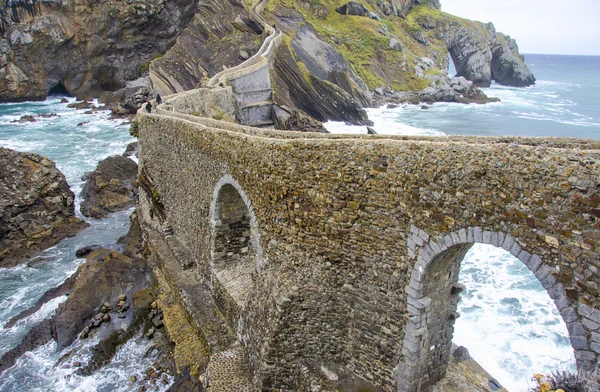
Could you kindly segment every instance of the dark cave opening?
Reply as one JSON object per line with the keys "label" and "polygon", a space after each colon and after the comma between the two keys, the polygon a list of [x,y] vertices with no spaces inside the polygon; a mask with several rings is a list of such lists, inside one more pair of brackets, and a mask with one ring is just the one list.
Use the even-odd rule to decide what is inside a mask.
{"label": "dark cave opening", "polygon": [[58,84],[50,88],[47,95],[50,96],[64,96],[71,97],[71,95],[67,90],[64,85],[60,82]]}

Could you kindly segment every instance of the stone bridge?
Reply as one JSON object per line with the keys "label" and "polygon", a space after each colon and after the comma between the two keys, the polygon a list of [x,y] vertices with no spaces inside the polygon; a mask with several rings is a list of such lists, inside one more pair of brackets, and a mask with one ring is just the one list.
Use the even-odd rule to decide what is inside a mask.
{"label": "stone bridge", "polygon": [[235,100],[231,87],[192,91],[165,99],[153,114],[139,113],[140,185],[139,216],[149,244],[165,274],[213,353],[240,346],[254,386],[263,390],[309,390],[312,381],[336,372],[347,372],[386,391],[426,391],[446,373],[460,286],[457,282],[461,260],[474,243],[490,244],[509,251],[532,271],[546,289],[567,325],[578,366],[587,370],[598,366],[600,350],[600,303],[599,299],[600,237],[600,143],[587,140],[538,138],[429,137],[311,134],[259,129],[203,117],[208,107],[231,108]]}

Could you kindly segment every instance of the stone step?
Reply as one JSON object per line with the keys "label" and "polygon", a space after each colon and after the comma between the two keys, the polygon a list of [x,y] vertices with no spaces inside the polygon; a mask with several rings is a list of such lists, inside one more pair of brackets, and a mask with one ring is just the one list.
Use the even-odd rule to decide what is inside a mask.
{"label": "stone step", "polygon": [[265,101],[251,104],[241,107],[239,111],[240,118],[240,122],[244,125],[248,125],[259,124],[267,122],[273,122],[272,115],[272,109],[273,103],[271,102]]}
{"label": "stone step", "polygon": [[251,91],[243,93],[236,94],[236,99],[239,107],[246,106],[246,105],[258,102],[262,102],[271,100],[272,96],[272,89],[265,89],[263,90]]}
{"label": "stone step", "polygon": [[230,79],[229,82],[233,89],[238,94],[260,91],[269,90],[271,89],[269,66],[267,65],[261,68],[247,74],[234,79]]}

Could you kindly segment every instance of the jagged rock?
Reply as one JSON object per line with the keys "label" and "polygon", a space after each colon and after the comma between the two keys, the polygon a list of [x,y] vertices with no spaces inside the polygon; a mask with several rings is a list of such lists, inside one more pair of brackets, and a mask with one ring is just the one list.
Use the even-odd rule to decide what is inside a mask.
{"label": "jagged rock", "polygon": [[137,164],[130,159],[122,156],[112,156],[100,162],[94,172],[86,174],[83,179],[86,181],[82,190],[82,195],[83,201],[80,208],[83,215],[95,218],[101,218],[106,217],[108,213],[114,212],[126,209],[133,206],[135,194],[134,182],[137,175]]}
{"label": "jagged rock", "polygon": [[10,122],[12,123],[25,123],[38,121],[33,116],[29,115],[23,115],[25,116],[21,116],[18,120],[14,120]]}
{"label": "jagged rock", "polygon": [[147,68],[148,61],[166,51],[197,11],[197,2],[189,0],[164,1],[150,0],[141,4],[137,2],[83,2],[75,7],[69,2],[15,0],[8,2],[0,2],[0,34],[6,44],[0,46],[0,69],[0,101],[17,100],[44,99],[53,86],[59,86],[71,95],[87,99],[100,96],[103,91],[114,90],[124,87],[126,82],[138,78]]}
{"label": "jagged rock", "polygon": [[75,217],[74,212],[74,195],[69,188],[65,178],[52,161],[38,154],[16,152],[5,148],[0,148],[0,218],[0,267],[10,267],[24,261],[65,238],[76,234],[89,224]]}
{"label": "jagged rock", "polygon": [[[274,69],[274,79],[275,83],[274,100],[277,105],[297,108],[319,121],[333,120],[338,121],[348,121],[358,125],[366,125],[370,123],[366,113],[360,106],[371,106],[371,101],[367,87],[363,80],[354,73],[344,58],[336,48],[322,39],[310,25],[306,24],[298,27],[290,46],[280,45],[275,56]],[[305,65],[301,70],[298,66],[298,61]]]}
{"label": "jagged rock", "polygon": [[500,99],[488,97],[470,81],[462,77],[456,77],[450,78],[443,76],[434,77],[429,87],[419,92],[419,97],[421,101],[429,103],[440,102],[478,103],[496,102]]}
{"label": "jagged rock", "polygon": [[372,127],[367,126],[367,134],[375,135],[378,134]]}
{"label": "jagged rock", "polygon": [[152,87],[152,85],[149,77],[143,77],[126,83],[126,87],[113,92],[104,92],[99,99],[99,101],[108,105],[112,112],[113,116],[121,116],[135,114],[140,107],[150,98]]}
{"label": "jagged rock", "polygon": [[335,9],[337,12],[343,15],[365,16],[369,15],[369,12],[362,4],[355,1],[351,1]]}
{"label": "jagged rock", "polygon": [[395,38],[391,38],[389,44],[389,48],[396,51],[401,52],[402,50],[402,46]]}
{"label": "jagged rock", "polygon": [[523,59],[519,56],[518,49],[513,39],[508,42],[512,43],[512,48],[507,45],[498,46],[494,48],[492,52],[491,70],[493,80],[501,84],[510,86],[523,87],[531,85],[535,83],[536,79],[528,68],[524,66]]}
{"label": "jagged rock", "polygon": [[84,101],[72,103],[67,105],[68,108],[74,108],[78,110],[89,109],[93,107],[92,103],[87,101],[88,100],[82,100]]}
{"label": "jagged rock", "polygon": [[168,388],[166,392],[203,392],[204,388],[198,378],[191,375],[189,368],[185,368],[184,370],[176,375],[172,385]]}
{"label": "jagged rock", "polygon": [[25,352],[33,350],[49,342],[53,337],[53,323],[51,319],[46,319],[34,326],[33,326],[23,338],[20,344],[6,352],[5,354],[0,357],[0,374],[5,370],[13,366],[18,358],[20,358]]}
{"label": "jagged rock", "polygon": [[136,156],[137,158],[139,147],[139,143],[137,142],[132,142],[127,146],[125,152],[121,155],[125,157]]}
{"label": "jagged rock", "polygon": [[[54,329],[57,342],[57,349],[61,350],[71,344],[85,325],[86,321],[95,320],[93,325],[99,327],[105,314],[98,312],[99,305],[105,302],[114,303],[123,292],[129,295],[148,287],[150,270],[145,261],[141,259],[132,259],[117,252],[106,249],[100,249],[93,252],[84,264],[79,267],[74,289],[69,295],[66,301],[60,305],[54,318]],[[144,301],[148,303],[138,309],[141,315],[146,313],[151,301]],[[131,324],[134,319],[126,319],[124,323]],[[136,308],[134,300],[134,310]]]}
{"label": "jagged rock", "polygon": [[76,252],[76,256],[77,258],[81,258],[89,256],[90,253],[101,248],[99,245],[89,245],[84,247],[77,250]]}
{"label": "jagged rock", "polygon": [[467,348],[463,346],[461,346],[455,349],[452,355],[459,361],[463,361],[468,359],[471,358],[471,357]]}
{"label": "jagged rock", "polygon": [[[235,66],[242,61],[239,56],[239,49],[243,48],[250,53],[255,53],[260,46],[261,40],[256,39],[263,33],[262,24],[251,17],[245,7],[240,7],[238,2],[225,2],[213,0],[203,1],[202,12],[195,15],[174,44],[163,56],[152,61],[149,68],[149,73],[155,93],[159,93],[163,96],[199,87],[205,77],[210,77],[227,67]],[[244,34],[233,34],[241,30]]]}
{"label": "jagged rock", "polygon": [[457,28],[450,28],[448,35],[448,48],[457,70],[457,76],[463,76],[480,87],[489,87],[492,79],[501,84],[522,87],[530,85],[535,83],[535,78],[524,62],[520,55],[515,41],[509,37],[495,31],[493,23],[481,24],[482,29],[461,27]]}
{"label": "jagged rock", "polygon": [[274,110],[276,121],[277,129],[305,132],[313,132],[328,133],[328,132],[321,122],[296,109],[289,111],[276,106]]}
{"label": "jagged rock", "polygon": [[416,31],[412,33],[412,37],[418,42],[422,45],[426,46],[430,43],[429,42],[423,31]]}

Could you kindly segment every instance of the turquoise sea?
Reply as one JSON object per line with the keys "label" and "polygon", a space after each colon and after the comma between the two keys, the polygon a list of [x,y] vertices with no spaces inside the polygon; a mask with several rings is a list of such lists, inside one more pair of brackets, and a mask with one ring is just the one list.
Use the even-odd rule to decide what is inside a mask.
{"label": "turquoise sea", "polygon": [[[526,391],[532,372],[547,372],[556,368],[573,368],[574,361],[565,326],[545,291],[521,263],[502,250],[477,244],[463,262],[460,281],[467,286],[461,302],[454,336],[455,342],[466,346],[474,357],[512,392]],[[438,134],[550,136],[600,138],[600,57],[527,55],[526,59],[538,80],[536,86],[520,89],[492,85],[485,93],[501,98],[502,102],[486,105],[435,104],[425,111],[418,106],[405,106],[394,109],[381,108],[367,110],[378,132],[384,134]],[[94,168],[99,160],[114,154],[121,154],[132,139],[128,133],[128,126],[108,118],[108,113],[85,114],[60,103],[60,97],[51,97],[45,101],[8,104],[0,104],[0,146],[43,154],[54,160],[78,197],[82,186],[81,176]],[[91,243],[115,247],[115,239],[127,232],[129,212],[114,214],[106,220],[89,220],[91,227],[78,236],[64,241],[44,253],[45,262],[31,267],[24,266],[0,270],[0,355],[11,349],[31,327],[54,311],[63,298],[49,302],[38,312],[9,328],[3,328],[9,319],[36,301],[46,290],[59,284],[84,261],[75,257],[75,250]],[[72,361],[85,363],[90,354],[85,348],[71,361],[55,366],[56,360],[62,355],[51,342],[18,359],[17,365],[0,375],[0,391],[128,391],[131,386],[127,380],[131,374],[139,374],[151,361],[142,354],[149,348],[143,340],[134,339],[124,346],[109,365],[91,376],[78,376]],[[333,132],[367,133],[365,127],[348,127],[338,123],[327,123]],[[58,114],[50,118],[36,117],[37,122],[20,124],[11,122],[25,115],[43,114]]]}

